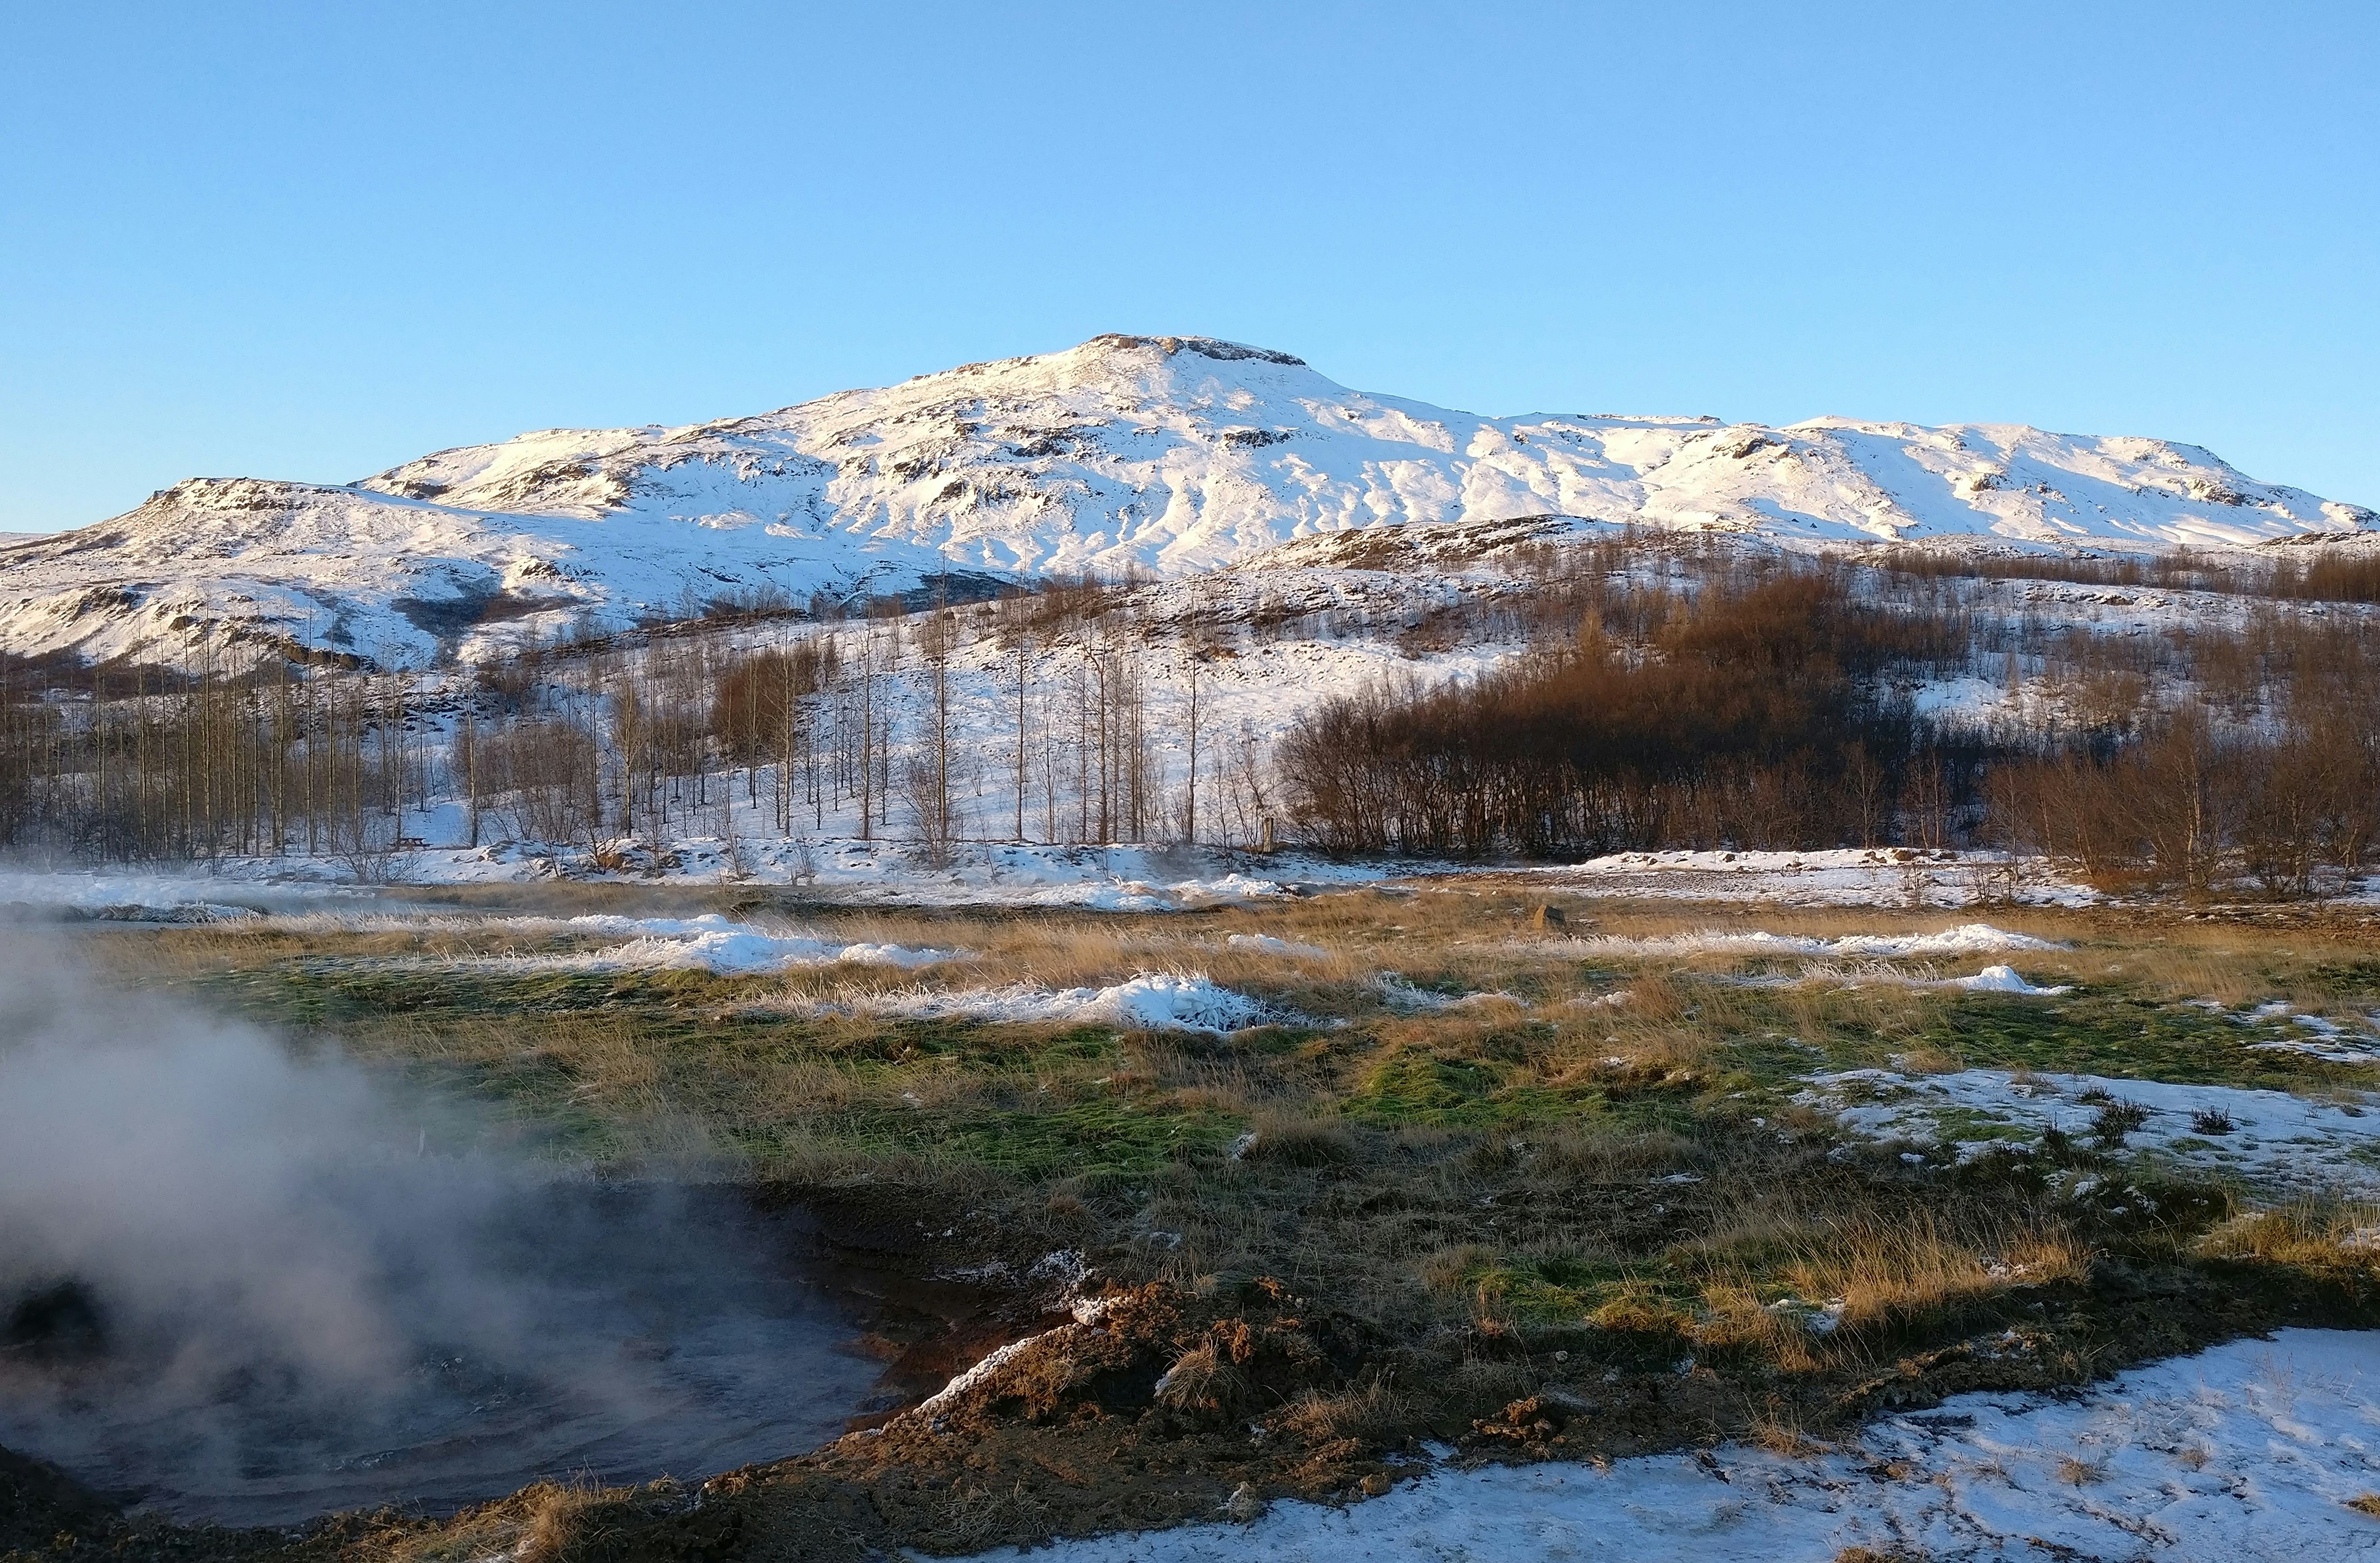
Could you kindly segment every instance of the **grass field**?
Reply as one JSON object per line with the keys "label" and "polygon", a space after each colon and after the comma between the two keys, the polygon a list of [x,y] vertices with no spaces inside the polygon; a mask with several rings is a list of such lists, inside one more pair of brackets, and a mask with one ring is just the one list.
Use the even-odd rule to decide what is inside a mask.
{"label": "grass field", "polygon": [[[786,1504],[825,1504],[850,1537],[943,1550],[1206,1513],[1232,1488],[1360,1497],[1423,1436],[1495,1457],[1599,1456],[1742,1436],[1790,1448],[1875,1409],[1984,1386],[2062,1384],[2283,1320],[2374,1323],[2374,1173],[2350,1136],[2292,1152],[2323,1175],[2267,1185],[2216,1157],[2221,1137],[2141,1136],[2119,1102],[2126,1081],[2206,1087],[2247,1114],[2286,1100],[2359,1116],[2380,1069],[2353,1058],[2380,1001],[2371,923],[2320,911],[2274,919],[2010,909],[1949,950],[1895,955],[1889,940],[1942,932],[1951,915],[1575,903],[1558,922],[1529,900],[1452,882],[1187,915],[844,913],[752,897],[593,895],[544,908],[457,903],[441,917],[132,930],[89,937],[104,969],[340,1048],[475,1113],[519,1147],[607,1174],[737,1180],[907,1221],[920,1267],[1025,1269],[1054,1252],[1078,1253],[1131,1327],[1047,1341],[955,1413],[970,1441],[908,1427],[717,1488],[755,1524],[808,1536]],[[555,920],[584,913],[682,917],[706,911],[783,936],[957,953],[926,966],[844,960],[742,975],[605,959],[620,941]],[[659,1535],[680,1511],[650,1494],[565,1496],[454,1522],[347,1533],[346,1556],[461,1557],[501,1531],[531,1556],[609,1556],[584,1537]],[[1860,1133],[1814,1080],[1883,1071],[1878,1095],[1982,1072],[2087,1077],[2096,1116],[2068,1133],[1970,1105],[1940,1108],[1925,1135]],[[1100,1009],[1122,985],[1147,975],[1201,979],[1261,1007],[1239,1030],[1146,1029]],[[2055,997],[1947,985],[1999,963]],[[858,1521],[832,1494],[868,1496]]]}

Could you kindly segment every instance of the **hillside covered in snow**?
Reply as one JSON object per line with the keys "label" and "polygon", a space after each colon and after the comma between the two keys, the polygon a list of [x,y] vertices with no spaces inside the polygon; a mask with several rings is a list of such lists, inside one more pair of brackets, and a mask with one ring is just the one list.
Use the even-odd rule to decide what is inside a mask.
{"label": "hillside covered in snow", "polygon": [[0,543],[0,651],[181,660],[315,646],[388,665],[483,654],[525,631],[689,616],[719,603],[792,605],[913,590],[940,576],[963,596],[997,581],[1086,571],[1178,576],[1233,565],[1344,563],[1349,533],[1413,526],[1557,536],[1618,526],[1753,536],[1796,548],[1864,549],[1882,544],[2054,551],[2242,548],[2380,530],[2374,512],[2250,479],[2203,449],[2143,438],[2068,436],[2002,424],[1936,428],[1822,418],[1777,429],[1706,418],[1560,414],[1488,418],[1343,388],[1287,354],[1197,338],[1103,336],[1063,353],[963,367],[881,390],[846,392],[771,413],[678,428],[543,431],[429,455],[343,487],[249,479],[190,479],[115,519],[54,537]]}

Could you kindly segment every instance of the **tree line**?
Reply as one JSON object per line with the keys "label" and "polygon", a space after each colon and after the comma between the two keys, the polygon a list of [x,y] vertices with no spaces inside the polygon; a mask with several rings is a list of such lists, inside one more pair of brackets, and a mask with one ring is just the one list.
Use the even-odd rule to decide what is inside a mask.
{"label": "tree line", "polygon": [[231,670],[82,670],[0,660],[0,845],[95,862],[313,854],[387,857],[439,834],[468,847],[508,840],[611,853],[638,842],[658,856],[673,837],[798,836],[845,830],[866,841],[897,836],[941,863],[965,839],[1068,842],[1257,841],[1271,806],[1257,738],[1208,723],[1201,642],[1168,649],[1122,618],[1105,586],[1065,583],[1038,598],[833,618],[797,636],[766,636],[718,615],[648,637],[577,636],[440,674],[286,660]]}
{"label": "tree line", "polygon": [[[2380,841],[2380,628],[2368,614],[2260,606],[2237,621],[2132,635],[2016,619],[1981,634],[1970,606],[1946,609],[1927,593],[1878,589],[1886,571],[1771,561],[1706,566],[1691,585],[1608,577],[1598,592],[1569,591],[1576,615],[1569,633],[1485,675],[1434,687],[1390,683],[1321,700],[1295,721],[1278,745],[1279,775],[1290,815],[1306,838],[1334,852],[1546,856],[1679,847],[1807,850],[1843,846],[1989,846],[2070,858],[2096,882],[2204,892],[2242,881],[2273,894],[2312,894],[2363,869]],[[1930,681],[1982,674],[2001,685],[1998,716],[1928,717],[1913,697]]]}
{"label": "tree line", "polygon": [[[1085,576],[971,604],[884,602],[780,628],[759,610],[615,635],[577,634],[469,668],[404,672],[321,657],[229,666],[87,668],[0,658],[0,845],[96,862],[293,854],[346,856],[362,874],[426,839],[662,854],[673,839],[831,835],[900,840],[941,863],[964,841],[1263,842],[1284,831],[1329,852],[1544,856],[1658,847],[1992,846],[2070,858],[2096,879],[2207,891],[2240,880],[2278,895],[2318,892],[2366,864],[2380,838],[2380,641],[2362,608],[2279,592],[2191,619],[2128,619],[2126,605],[2045,608],[1995,577],[1883,562],[1798,562],[1729,540],[1612,539],[1504,550],[1495,574],[1418,610],[1357,586],[1318,594],[1294,580],[1234,596],[1208,583],[1155,593]],[[1278,737],[1214,717],[1219,675],[1235,657],[1287,634],[1366,636],[1423,657],[1463,645],[1523,648],[1475,677],[1387,682],[1317,700]]]}

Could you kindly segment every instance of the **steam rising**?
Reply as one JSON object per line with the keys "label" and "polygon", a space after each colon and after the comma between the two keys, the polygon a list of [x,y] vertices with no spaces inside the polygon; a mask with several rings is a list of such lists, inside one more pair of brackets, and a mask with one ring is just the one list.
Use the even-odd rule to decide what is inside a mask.
{"label": "steam rising", "polygon": [[237,1522],[287,1522],[328,1508],[392,1501],[449,1507],[549,1474],[694,1476],[810,1447],[837,1429],[867,1394],[873,1368],[833,1349],[850,1331],[786,1266],[790,1233],[717,1190],[602,1188],[469,1147],[476,1126],[402,1097],[334,1054],[302,1058],[257,1030],[100,991],[62,959],[24,951],[0,977],[0,1443],[53,1460],[96,1486],[133,1491],[170,1513]]}

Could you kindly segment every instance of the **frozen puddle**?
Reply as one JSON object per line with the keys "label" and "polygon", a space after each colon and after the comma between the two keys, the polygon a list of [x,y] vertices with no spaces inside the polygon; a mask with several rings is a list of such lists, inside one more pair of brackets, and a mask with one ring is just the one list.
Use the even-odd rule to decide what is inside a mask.
{"label": "frozen puddle", "polygon": [[1112,987],[1050,989],[1024,984],[1008,987],[940,990],[923,988],[848,999],[834,1007],[858,1012],[924,1018],[965,1018],[1000,1022],[1079,1022],[1110,1024],[1132,1029],[1200,1031],[1222,1036],[1271,1019],[1264,1005],[1248,996],[1217,985],[1201,975],[1142,975]]}
{"label": "frozen puddle", "polygon": [[2030,1145],[2049,1127],[2094,1144],[2101,1113],[2114,1104],[2130,1104],[2145,1114],[2122,1138],[2125,1149],[2155,1152],[2200,1168],[2290,1190],[2380,1191],[2380,1168],[2362,1158],[2380,1142],[2380,1110],[2353,1102],[2316,1100],[2273,1090],[2171,1084],[2070,1074],[2019,1074],[1985,1069],[1921,1076],[1869,1068],[1814,1077],[1796,1102],[1831,1111],[1843,1125],[1871,1137],[1954,1145],[1963,1158],[1999,1145]]}
{"label": "frozen puddle", "polygon": [[2243,1340],[2120,1375],[2070,1399],[1986,1392],[1960,1396],[1935,1411],[1884,1419],[1830,1454],[1798,1460],[1747,1448],[1622,1460],[1606,1469],[1563,1464],[1437,1471],[1374,1500],[1342,1508],[1283,1501],[1254,1522],[1059,1543],[1029,1555],[1050,1563],[1330,1563],[1352,1557],[1437,1563],[1532,1559],[1642,1563],[1828,1563],[1851,1548],[1945,1563],[2052,1558],[2232,1563],[2236,1560],[2333,1558],[2380,1554],[2380,1521],[2347,1505],[2380,1488],[2380,1336],[2338,1331],[2286,1330],[2270,1341]]}

